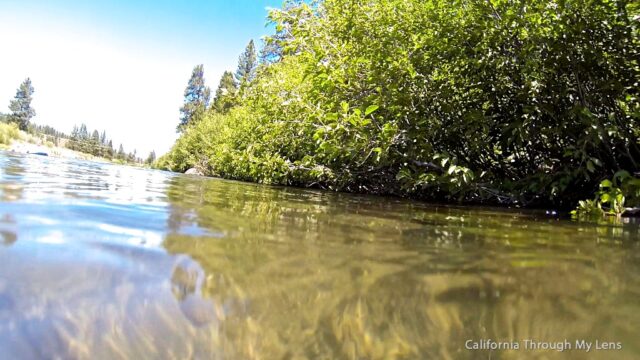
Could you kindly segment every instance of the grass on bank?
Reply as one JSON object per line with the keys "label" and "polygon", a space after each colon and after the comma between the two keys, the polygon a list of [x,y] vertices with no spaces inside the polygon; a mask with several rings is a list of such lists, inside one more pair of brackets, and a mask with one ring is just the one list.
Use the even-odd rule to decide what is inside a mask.
{"label": "grass on bank", "polygon": [[12,124],[4,123],[0,122],[0,144],[6,147],[10,145],[13,140],[19,140],[21,137],[20,131],[16,125]]}

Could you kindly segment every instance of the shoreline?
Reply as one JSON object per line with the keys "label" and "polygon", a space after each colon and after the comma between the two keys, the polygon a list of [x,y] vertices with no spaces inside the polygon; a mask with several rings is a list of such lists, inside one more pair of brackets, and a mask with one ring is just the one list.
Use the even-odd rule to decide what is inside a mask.
{"label": "shoreline", "polygon": [[[19,134],[17,138],[13,138],[9,144],[0,144],[0,150],[4,150],[21,154],[27,154],[42,155],[42,153],[49,157],[68,159],[92,161],[96,162],[123,165],[138,166],[140,165],[97,156],[69,149],[63,146],[57,145],[50,141],[46,140],[46,135],[39,134],[35,135],[19,130]],[[65,144],[68,139],[58,138],[59,142]]]}
{"label": "shoreline", "polygon": [[33,143],[27,140],[26,141],[21,139],[22,140],[14,140],[10,145],[6,146],[5,150],[23,154],[33,154],[44,153],[52,157],[72,159],[97,161],[102,162],[112,162],[107,159],[98,157],[92,155],[79,152],[64,147],[56,146],[49,146],[40,142]]}

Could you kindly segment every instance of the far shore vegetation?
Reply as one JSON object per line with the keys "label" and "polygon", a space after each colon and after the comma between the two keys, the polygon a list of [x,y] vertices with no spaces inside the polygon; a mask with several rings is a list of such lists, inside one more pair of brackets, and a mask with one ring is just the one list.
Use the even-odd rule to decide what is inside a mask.
{"label": "far shore vegetation", "polygon": [[194,168],[207,175],[262,183],[311,187],[362,193],[388,194],[444,202],[572,209],[579,205],[575,216],[621,214],[640,203],[640,2],[629,0],[500,1],[380,0],[360,2],[348,0],[290,1],[268,15],[276,34],[265,38],[259,52],[251,41],[240,58],[236,72],[225,72],[213,96],[204,83],[204,68],[196,66],[189,81],[178,131],[182,134],[169,153],[159,159],[154,166],[180,172]]}
{"label": "far shore vegetation", "polygon": [[107,137],[106,131],[99,132],[98,130],[89,131],[86,125],[75,126],[70,134],[59,131],[50,126],[33,124],[31,120],[37,113],[31,105],[33,95],[35,91],[30,78],[27,78],[19,87],[14,98],[10,103],[9,109],[12,113],[6,114],[0,113],[0,145],[8,146],[14,141],[25,141],[29,143],[36,143],[50,148],[57,147],[69,149],[87,155],[115,162],[150,166],[157,159],[154,150],[144,159],[138,156],[136,151],[126,153],[121,143],[117,151],[113,145],[112,140]]}

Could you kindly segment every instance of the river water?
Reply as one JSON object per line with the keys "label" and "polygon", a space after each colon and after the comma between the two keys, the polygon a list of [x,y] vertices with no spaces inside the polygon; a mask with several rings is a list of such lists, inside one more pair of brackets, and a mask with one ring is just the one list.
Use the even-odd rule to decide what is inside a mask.
{"label": "river water", "polygon": [[[271,187],[106,164],[0,152],[0,358],[7,359],[395,359],[640,359],[640,236],[638,223],[626,220],[597,223],[576,222],[525,211],[436,206],[397,199]],[[485,340],[518,342],[519,349],[495,350],[467,349]],[[526,339],[548,344],[567,340],[573,347],[563,351],[525,348]],[[594,342],[591,351],[575,348],[575,341]],[[595,341],[613,343],[614,350],[595,349]]]}

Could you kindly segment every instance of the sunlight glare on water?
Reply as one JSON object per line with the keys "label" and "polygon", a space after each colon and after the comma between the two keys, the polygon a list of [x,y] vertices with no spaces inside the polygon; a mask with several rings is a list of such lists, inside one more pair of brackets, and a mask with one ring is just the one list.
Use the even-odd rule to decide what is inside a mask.
{"label": "sunlight glare on water", "polygon": [[[436,206],[398,199],[270,187],[107,164],[0,152],[0,352],[2,358],[130,359],[274,359],[278,358],[417,359],[521,359],[608,358],[633,359],[640,357],[640,301],[640,263],[638,223],[627,219],[618,222],[580,223],[525,211]],[[488,351],[464,349],[467,339],[563,341],[580,339],[622,342],[622,349],[615,351]]]}

